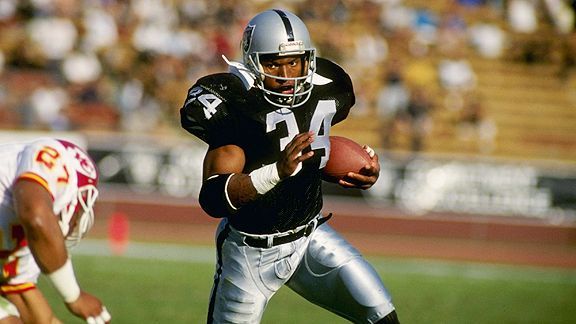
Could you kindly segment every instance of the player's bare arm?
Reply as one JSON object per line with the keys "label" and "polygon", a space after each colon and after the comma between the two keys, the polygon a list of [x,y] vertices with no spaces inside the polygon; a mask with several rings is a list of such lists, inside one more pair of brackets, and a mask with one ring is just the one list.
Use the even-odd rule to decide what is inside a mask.
{"label": "player's bare arm", "polygon": [[[251,176],[242,172],[245,164],[245,160],[244,151],[239,147],[235,145],[226,145],[207,151],[204,161],[204,176],[205,180],[220,174],[232,174],[227,185],[226,190],[231,203],[234,207],[239,208],[257,198],[259,194],[255,187]],[[279,178],[283,179],[295,173],[302,162],[314,155],[312,151],[302,154],[302,151],[311,144],[314,138],[313,131],[299,134],[287,145],[280,158],[274,166],[277,170]]]}
{"label": "player's bare arm", "polygon": [[[62,267],[67,259],[67,252],[65,248],[63,235],[52,211],[52,196],[40,184],[20,179],[14,186],[14,204],[26,234],[29,246],[41,271],[45,273],[50,273]],[[34,321],[50,323],[59,323],[39,290],[35,289],[21,294],[10,295],[6,297],[17,306],[24,321]]]}
{"label": "player's bare arm", "polygon": [[242,173],[245,163],[245,157],[243,149],[235,145],[226,145],[213,149],[209,149],[206,153],[203,164],[203,179],[205,180],[214,175],[219,174],[235,173],[238,174]]}
{"label": "player's bare arm", "polygon": [[239,207],[251,201],[257,197],[257,192],[253,185],[248,174],[242,174],[245,163],[245,158],[244,151],[239,147],[235,145],[226,145],[214,149],[208,150],[204,158],[203,171],[203,176],[205,181],[214,176],[221,174],[233,174],[230,178],[226,189],[233,205]]}
{"label": "player's bare arm", "polygon": [[365,190],[371,188],[376,182],[379,176],[380,171],[380,167],[378,155],[369,147],[365,145],[364,148],[371,157],[371,162],[362,168],[359,173],[350,172],[344,179],[339,181],[339,185],[346,188],[356,188]]}
{"label": "player's bare arm", "polygon": [[[52,213],[52,198],[49,192],[38,183],[20,179],[14,186],[14,204],[26,234],[28,244],[37,264],[43,273],[50,275],[62,269],[69,260],[64,237],[57,221],[58,217]],[[100,317],[103,312],[107,312],[99,299],[81,290],[80,295],[73,300],[66,301],[66,306],[72,313],[81,318]]]}
{"label": "player's bare arm", "polygon": [[53,214],[52,207],[52,198],[49,192],[36,182],[21,180],[14,185],[14,204],[25,231],[28,244],[32,252],[39,267],[43,273],[50,273],[62,267],[68,258],[64,237],[57,221],[57,216]]}

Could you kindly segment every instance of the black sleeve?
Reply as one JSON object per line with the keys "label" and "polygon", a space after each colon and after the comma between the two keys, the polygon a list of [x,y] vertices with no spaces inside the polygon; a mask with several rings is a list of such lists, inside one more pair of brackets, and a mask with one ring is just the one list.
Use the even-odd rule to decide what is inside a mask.
{"label": "black sleeve", "polygon": [[230,178],[234,174],[216,174],[203,182],[199,196],[199,202],[203,210],[210,216],[215,218],[230,217],[236,214],[237,210],[231,203],[228,197],[227,190],[227,184]]}
{"label": "black sleeve", "polygon": [[200,79],[189,91],[183,107],[180,109],[181,125],[184,129],[208,144],[212,147],[216,147],[229,144],[234,144],[237,137],[236,130],[236,122],[231,110],[234,104],[234,95],[228,92],[235,87],[226,86],[232,80],[228,74],[215,74]]}
{"label": "black sleeve", "polygon": [[322,76],[331,80],[328,87],[322,87],[326,91],[325,95],[334,99],[337,104],[337,111],[332,121],[332,125],[339,123],[347,117],[351,108],[352,108],[355,103],[355,98],[352,80],[350,77],[342,67],[335,63],[326,59],[321,58],[317,58],[317,73]]}

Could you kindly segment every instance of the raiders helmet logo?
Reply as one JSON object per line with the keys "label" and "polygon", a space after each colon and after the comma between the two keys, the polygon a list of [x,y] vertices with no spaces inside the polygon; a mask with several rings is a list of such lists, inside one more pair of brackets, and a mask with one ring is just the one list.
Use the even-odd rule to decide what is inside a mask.
{"label": "raiders helmet logo", "polygon": [[243,35],[242,44],[242,48],[244,53],[247,53],[251,45],[253,32],[255,28],[255,25],[248,25],[245,29]]}

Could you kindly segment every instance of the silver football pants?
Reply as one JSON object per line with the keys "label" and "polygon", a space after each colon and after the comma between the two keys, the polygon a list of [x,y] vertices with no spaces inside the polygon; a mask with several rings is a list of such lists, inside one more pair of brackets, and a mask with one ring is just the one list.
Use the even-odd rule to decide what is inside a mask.
{"label": "silver football pants", "polygon": [[282,286],[286,285],[308,300],[355,323],[374,323],[394,310],[391,298],[378,274],[356,249],[326,223],[321,225],[308,237],[302,237],[292,242],[268,248],[255,248],[246,245],[244,241],[245,235],[235,230],[223,218],[216,233],[218,257],[208,316],[208,323],[259,323],[269,300]]}

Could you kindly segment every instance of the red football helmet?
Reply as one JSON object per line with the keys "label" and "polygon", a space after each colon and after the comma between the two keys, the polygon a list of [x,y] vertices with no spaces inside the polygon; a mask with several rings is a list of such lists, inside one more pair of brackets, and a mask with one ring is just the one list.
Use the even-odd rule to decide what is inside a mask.
{"label": "red football helmet", "polygon": [[[98,196],[98,172],[94,162],[85,151],[73,143],[63,140],[57,140],[66,148],[66,164],[72,178],[75,173],[76,183],[75,185],[77,189],[71,202],[61,213],[61,221],[60,225],[69,245],[76,245],[92,226],[94,222],[94,214],[93,207]],[[78,216],[73,220],[74,215]]]}

